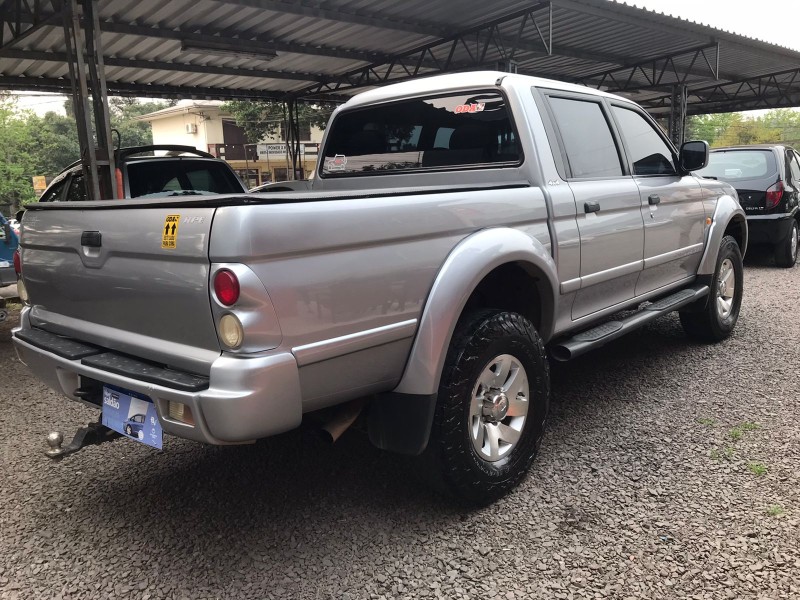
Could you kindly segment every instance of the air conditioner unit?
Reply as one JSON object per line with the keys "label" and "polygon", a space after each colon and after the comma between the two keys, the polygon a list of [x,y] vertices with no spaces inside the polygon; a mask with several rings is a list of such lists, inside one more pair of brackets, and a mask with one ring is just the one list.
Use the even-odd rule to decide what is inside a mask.
{"label": "air conditioner unit", "polygon": [[197,125],[194,123],[186,123],[185,126],[185,130],[186,134],[196,134],[198,129],[197,130]]}

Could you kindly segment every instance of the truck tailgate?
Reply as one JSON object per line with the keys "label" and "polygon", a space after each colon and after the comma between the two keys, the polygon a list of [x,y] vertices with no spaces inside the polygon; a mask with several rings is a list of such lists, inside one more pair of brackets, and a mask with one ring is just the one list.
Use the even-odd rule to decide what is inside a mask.
{"label": "truck tailgate", "polygon": [[29,211],[25,216],[22,250],[23,274],[32,307],[30,318],[33,326],[180,369],[198,373],[208,373],[211,362],[221,354],[210,306],[208,244],[215,208],[175,204],[125,208],[79,210],[72,208]]}

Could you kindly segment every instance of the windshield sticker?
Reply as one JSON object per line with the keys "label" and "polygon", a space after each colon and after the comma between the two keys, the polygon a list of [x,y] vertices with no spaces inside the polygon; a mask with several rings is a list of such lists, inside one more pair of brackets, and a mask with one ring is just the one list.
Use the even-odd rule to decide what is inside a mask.
{"label": "windshield sticker", "polygon": [[166,215],[164,225],[162,232],[162,243],[161,245],[162,249],[176,249],[177,245],[176,243],[177,239],[178,228],[180,220],[180,214],[175,214],[171,215]]}
{"label": "windshield sticker", "polygon": [[454,111],[456,114],[471,113],[482,112],[485,108],[485,103],[472,103],[470,104],[459,105],[455,107]]}
{"label": "windshield sticker", "polygon": [[346,155],[340,154],[336,154],[330,161],[328,165],[328,171],[343,171],[346,169],[347,159]]}

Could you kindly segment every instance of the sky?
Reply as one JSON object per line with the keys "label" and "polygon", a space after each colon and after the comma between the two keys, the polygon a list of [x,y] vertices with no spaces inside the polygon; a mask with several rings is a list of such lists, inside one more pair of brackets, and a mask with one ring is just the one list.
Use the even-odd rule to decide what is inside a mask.
{"label": "sky", "polygon": [[[672,15],[764,41],[784,46],[800,51],[800,0],[759,0],[755,2],[738,2],[734,0],[626,0],[628,4]],[[39,95],[35,96],[20,98],[20,108],[27,108],[41,115],[50,110],[63,113],[64,96]]]}
{"label": "sky", "polygon": [[800,0],[759,0],[755,2],[748,2],[733,0],[627,0],[625,3],[697,22],[717,28],[791,48],[800,51]]}

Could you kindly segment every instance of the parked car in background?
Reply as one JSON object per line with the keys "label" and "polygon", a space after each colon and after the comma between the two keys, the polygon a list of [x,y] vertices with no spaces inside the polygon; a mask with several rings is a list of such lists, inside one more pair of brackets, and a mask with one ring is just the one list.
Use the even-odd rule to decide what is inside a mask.
{"label": "parked car in background", "polygon": [[13,227],[8,219],[0,213],[0,287],[12,285],[17,281],[16,272],[14,266],[14,255],[18,247],[18,234]]}
{"label": "parked car in background", "polygon": [[[118,149],[115,154],[119,198],[149,198],[174,196],[242,193],[248,190],[227,163],[193,147],[169,145],[152,145]],[[78,161],[64,169],[51,183],[38,202],[77,201],[86,201],[88,196],[81,163]],[[156,155],[157,151],[165,154]]]}
{"label": "parked car in background", "polygon": [[263,184],[250,189],[250,193],[282,192],[285,191],[306,191],[311,189],[311,180],[297,180],[295,181],[290,181],[272,182]]}
{"label": "parked car in background", "polygon": [[738,192],[740,203],[746,214],[752,244],[771,245],[773,249],[777,266],[788,268],[794,266],[797,260],[800,213],[800,155],[792,147],[781,145],[760,145],[758,146],[730,147],[715,149],[710,153],[708,166],[696,172],[700,176],[730,183]]}

